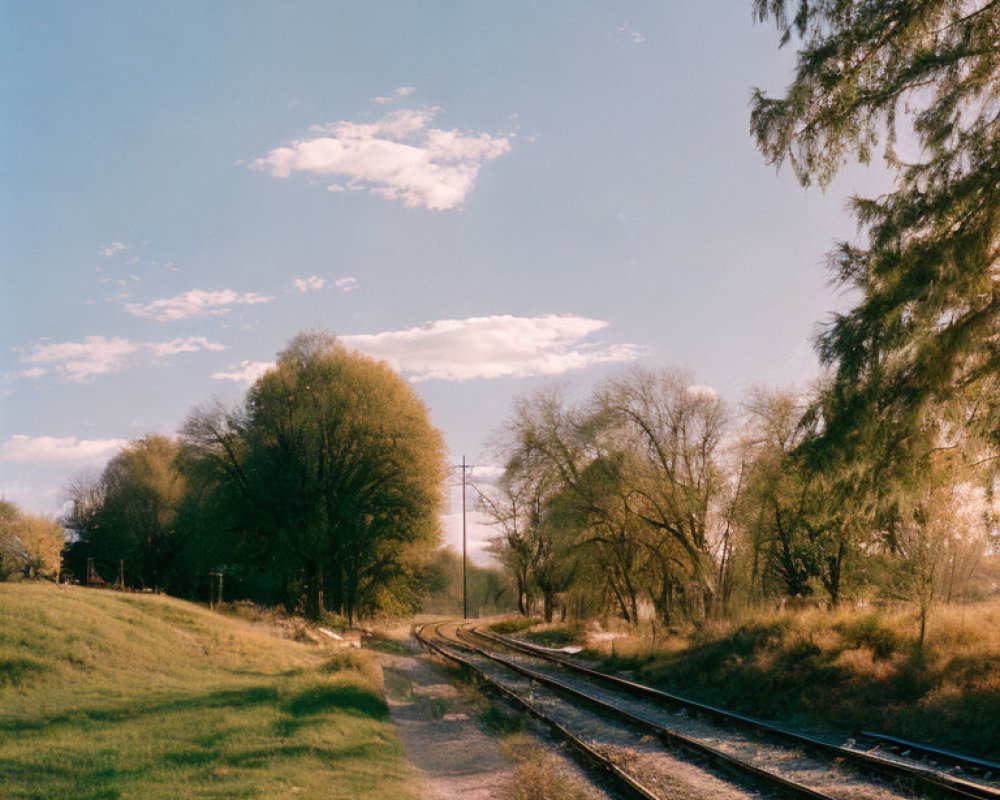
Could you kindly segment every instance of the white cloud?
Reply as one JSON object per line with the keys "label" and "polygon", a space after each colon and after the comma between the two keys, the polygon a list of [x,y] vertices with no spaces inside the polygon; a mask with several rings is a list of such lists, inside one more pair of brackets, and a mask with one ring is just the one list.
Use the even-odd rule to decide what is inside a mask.
{"label": "white cloud", "polygon": [[0,447],[0,459],[12,462],[79,466],[104,463],[128,442],[124,439],[79,439],[75,437],[60,438],[47,436],[32,436],[16,434]]}
{"label": "white cloud", "polygon": [[416,91],[415,87],[409,86],[404,86],[396,89],[394,93],[398,96],[403,97],[411,95]]}
{"label": "white cloud", "polygon": [[130,249],[129,245],[123,242],[116,240],[106,247],[101,249],[98,253],[98,255],[102,255],[109,258],[122,251]]}
{"label": "white cloud", "polygon": [[718,397],[718,394],[714,387],[704,384],[695,384],[687,387],[687,392],[693,396],[708,399],[714,399]]}
{"label": "white cloud", "polygon": [[641,44],[646,42],[646,38],[643,33],[631,26],[627,20],[624,24],[619,27],[618,32],[619,36],[634,44]]}
{"label": "white cloud", "polygon": [[89,336],[78,342],[44,342],[37,344],[19,358],[23,363],[36,364],[53,364],[60,375],[69,380],[78,380],[95,375],[115,372],[122,368],[128,359],[140,350],[141,345],[126,339],[118,337]]}
{"label": "white cloud", "polygon": [[30,379],[36,379],[48,373],[48,370],[40,367],[33,368],[22,370],[16,374],[20,377]]}
{"label": "white cloud", "polygon": [[393,97],[383,96],[377,96],[372,98],[373,102],[381,105],[385,104],[392,103],[394,99]]}
{"label": "white cloud", "polygon": [[260,362],[242,361],[238,366],[231,371],[227,372],[218,372],[210,374],[213,379],[225,380],[229,380],[241,383],[252,384],[263,374],[275,366],[274,362]]}
{"label": "white cloud", "polygon": [[334,283],[335,287],[346,293],[356,290],[359,285],[356,279],[352,276],[348,276],[337,279]]}
{"label": "white cloud", "polygon": [[176,338],[167,342],[159,343],[147,343],[143,346],[158,357],[162,357],[184,353],[198,352],[202,350],[221,351],[227,349],[224,345],[211,342],[204,337],[191,336],[186,338]]}
{"label": "white cloud", "polygon": [[314,290],[322,289],[327,282],[326,278],[321,278],[315,275],[305,278],[297,278],[292,281],[293,287],[303,293]]}
{"label": "white cloud", "polygon": [[125,309],[134,316],[151,317],[161,322],[183,319],[192,316],[213,315],[227,313],[232,305],[252,305],[270,302],[274,298],[256,293],[241,293],[231,289],[215,291],[206,291],[198,289],[193,289],[170,298],[159,299],[147,304],[128,304]]}
{"label": "white cloud", "polygon": [[418,381],[434,378],[451,381],[508,376],[519,377],[554,375],[602,363],[634,361],[641,350],[636,344],[582,343],[584,338],[608,326],[607,322],[570,315],[550,315],[532,318],[498,315],[457,320],[440,320],[406,330],[339,337],[345,345],[385,360],[394,368]]}
{"label": "white cloud", "polygon": [[366,188],[372,194],[400,202],[409,207],[423,207],[433,210],[453,209],[461,205],[472,188],[483,163],[509,151],[512,134],[500,135],[433,128],[429,126],[439,108],[416,110],[403,109],[389,113],[377,122],[367,124],[344,121],[309,127],[316,137],[273,149],[264,157],[254,160],[250,166],[258,170],[268,170],[276,178],[287,178],[294,172],[346,177],[349,189]]}
{"label": "white cloud", "polygon": [[[217,351],[227,349],[223,345],[211,342],[203,337],[178,338],[162,343],[136,342],[120,337],[87,336],[81,341],[56,342],[44,341],[35,344],[21,354],[20,361],[24,364],[51,364],[59,376],[70,381],[80,381],[92,376],[120,371],[137,355],[144,352],[155,358],[204,350]],[[22,371],[23,377],[37,377],[40,375],[27,375],[36,369]]]}
{"label": "white cloud", "polygon": [[496,465],[475,465],[470,469],[469,476],[474,482],[492,483],[498,480],[503,475],[505,471],[504,467]]}

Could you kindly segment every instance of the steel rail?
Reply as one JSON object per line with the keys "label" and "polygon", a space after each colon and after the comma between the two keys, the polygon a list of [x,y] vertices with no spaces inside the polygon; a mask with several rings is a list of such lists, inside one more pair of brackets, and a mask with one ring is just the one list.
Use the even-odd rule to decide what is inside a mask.
{"label": "steel rail", "polygon": [[554,720],[550,718],[528,701],[490,677],[472,663],[423,635],[426,628],[433,626],[435,635],[442,638],[437,630],[443,623],[428,623],[415,630],[414,634],[419,643],[427,649],[460,666],[471,671],[493,691],[508,699],[547,726],[563,739],[591,765],[610,778],[631,797],[641,800],[664,800],[662,798],[622,769],[611,760]]}
{"label": "steel rail", "polygon": [[599,680],[633,696],[644,696],[700,713],[731,726],[766,734],[773,739],[784,741],[830,760],[842,759],[864,771],[880,773],[891,778],[909,780],[932,796],[965,800],[1000,800],[1000,789],[969,781],[916,765],[905,764],[862,751],[837,745],[751,717],[670,693],[582,665],[538,647],[509,637],[483,631],[466,624],[472,634],[481,638],[556,664],[568,670]]}
{"label": "steel rail", "polygon": [[954,766],[958,766],[969,770],[991,772],[1000,775],[1000,763],[962,754],[954,751],[871,731],[860,730],[855,734],[855,738],[865,739],[883,745],[907,749],[925,758],[935,758],[946,761]]}
{"label": "steel rail", "polygon": [[653,735],[670,749],[681,749],[707,760],[722,770],[737,777],[743,782],[753,783],[756,788],[799,800],[836,800],[832,796],[803,785],[730,755],[698,740],[672,730],[652,721],[636,715],[541,673],[536,672],[490,652],[466,643],[454,641],[454,645],[469,650],[529,679],[599,710],[602,714],[617,717],[629,725]]}

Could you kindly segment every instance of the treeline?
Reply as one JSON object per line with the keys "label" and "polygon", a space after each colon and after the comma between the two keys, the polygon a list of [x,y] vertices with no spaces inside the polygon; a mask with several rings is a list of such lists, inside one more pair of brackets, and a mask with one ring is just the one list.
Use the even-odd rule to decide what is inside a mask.
{"label": "treeline", "polygon": [[278,357],[276,366],[259,378],[236,409],[210,404],[191,411],[177,438],[151,435],[128,444],[99,475],[76,479],[68,489],[73,506],[66,522],[78,537],[67,550],[66,567],[77,579],[86,576],[89,558],[104,582],[121,581],[128,587],[162,590],[183,597],[208,598],[210,573],[222,573],[226,598],[243,598],[317,615],[330,610],[352,621],[361,613],[414,611],[435,578],[434,559],[439,537],[437,511],[446,465],[442,438],[412,387],[385,364],[349,350],[324,333],[298,335]]}
{"label": "treeline", "polygon": [[723,615],[739,607],[792,598],[835,606],[845,598],[870,600],[896,598],[916,601],[924,612],[936,598],[955,599],[985,589],[976,583],[977,570],[998,544],[993,471],[972,442],[922,463],[913,482],[902,482],[889,475],[870,487],[862,482],[859,463],[846,460],[832,442],[822,414],[822,394],[806,397],[783,391],[753,390],[738,408],[729,408],[710,388],[693,384],[684,372],[638,370],[598,386],[585,401],[572,404],[559,390],[544,391],[519,400],[499,439],[506,471],[493,489],[482,487],[498,531],[493,550],[514,581],[522,614],[539,608],[548,620],[557,608],[581,616],[614,611],[633,623],[647,616],[665,623]]}

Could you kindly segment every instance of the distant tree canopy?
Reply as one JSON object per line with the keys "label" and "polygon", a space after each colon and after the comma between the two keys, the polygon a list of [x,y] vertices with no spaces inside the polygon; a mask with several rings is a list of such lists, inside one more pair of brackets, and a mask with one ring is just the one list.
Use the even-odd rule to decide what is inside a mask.
{"label": "distant tree canopy", "polygon": [[802,414],[817,402],[814,394],[752,388],[738,412],[682,371],[636,369],[595,387],[586,400],[571,403],[563,391],[543,390],[518,400],[496,443],[505,468],[498,482],[481,488],[496,531],[491,550],[510,578],[521,614],[541,613],[550,621],[557,609],[579,617],[614,613],[633,624],[645,619],[671,625],[681,620],[699,621],[763,602],[823,602],[834,607],[844,599],[916,602],[924,629],[929,607],[937,599],[977,596],[996,584],[987,561],[998,543],[999,494],[941,458],[926,466],[920,491],[898,491],[872,514],[842,466],[817,468],[810,451],[818,435]]}
{"label": "distant tree canopy", "polygon": [[151,435],[130,443],[110,461],[100,476],[78,478],[69,489],[72,507],[66,523],[79,535],[79,542],[71,547],[69,559],[71,571],[78,576],[86,575],[85,558],[93,558],[99,573],[109,580],[117,575],[123,563],[125,580],[128,585],[144,588],[165,588],[177,582],[175,557],[184,540],[177,528],[176,514],[184,498],[186,483],[178,462],[179,446],[173,439],[160,435]]}
{"label": "distant tree canopy", "polygon": [[179,443],[155,435],[131,444],[111,462],[98,481],[79,481],[71,490],[75,507],[70,520],[82,539],[76,550],[111,565],[126,558],[125,578],[129,585],[165,588],[179,594],[204,593],[209,570],[224,571],[231,591],[264,602],[280,603],[316,614],[327,608],[349,617],[379,609],[412,610],[420,604],[427,564],[439,539],[437,509],[445,467],[443,440],[413,388],[382,362],[349,351],[328,334],[313,333],[297,336],[279,356],[276,364],[251,387],[240,407],[230,410],[216,404],[194,410],[184,425]]}
{"label": "distant tree canopy", "polygon": [[24,578],[43,578],[59,580],[62,551],[65,543],[63,526],[53,517],[25,512],[10,502],[0,499],[0,581]]}

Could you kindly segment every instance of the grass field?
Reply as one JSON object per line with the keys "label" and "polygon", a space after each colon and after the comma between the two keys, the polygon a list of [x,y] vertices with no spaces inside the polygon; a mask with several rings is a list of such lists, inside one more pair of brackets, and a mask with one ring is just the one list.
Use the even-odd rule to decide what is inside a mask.
{"label": "grass field", "polygon": [[[606,641],[586,652],[606,669],[630,671],[640,681],[736,710],[805,727],[829,728],[844,731],[872,729],[1000,760],[1000,600],[935,608],[924,649],[916,647],[918,624],[912,609],[763,612],[749,613],[740,620],[660,632],[653,642],[648,633]],[[517,634],[545,644],[561,644],[571,639],[584,643],[581,624],[539,626],[539,630]]]}
{"label": "grass field", "polygon": [[381,694],[381,669],[361,652],[333,654],[320,648],[277,638],[262,627],[165,596],[126,594],[43,583],[0,584],[0,797],[90,800],[213,798],[412,798],[406,767]]}

